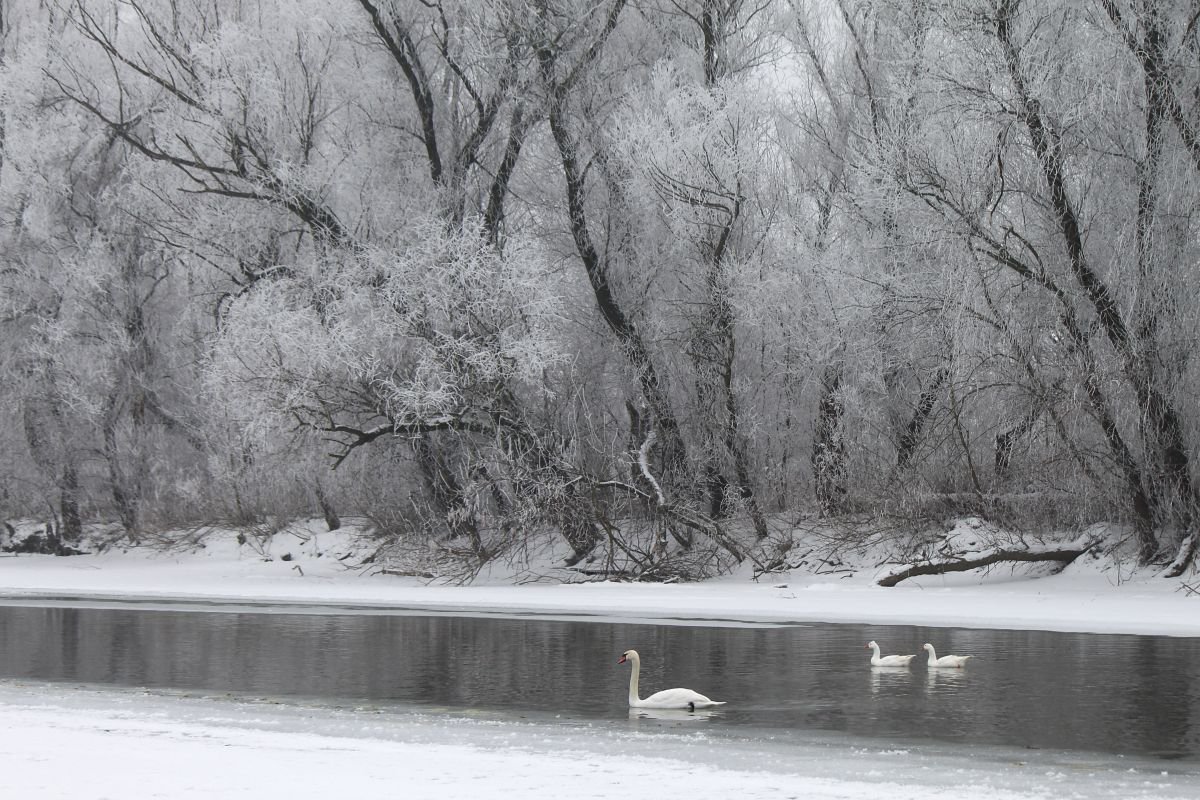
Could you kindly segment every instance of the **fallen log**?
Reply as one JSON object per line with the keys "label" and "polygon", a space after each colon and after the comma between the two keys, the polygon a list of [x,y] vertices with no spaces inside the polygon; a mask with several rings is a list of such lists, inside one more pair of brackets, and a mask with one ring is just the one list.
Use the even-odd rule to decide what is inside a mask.
{"label": "fallen log", "polygon": [[884,587],[892,587],[909,578],[924,575],[931,575],[970,570],[1002,562],[1037,562],[1052,561],[1061,562],[1064,567],[1091,549],[1096,544],[1095,540],[1073,542],[1063,545],[1016,549],[994,548],[954,557],[905,566],[890,572],[877,580],[877,584]]}
{"label": "fallen log", "polygon": [[1177,556],[1164,572],[1162,576],[1170,578],[1179,577],[1191,564],[1200,545],[1200,531],[1193,531],[1181,543]]}

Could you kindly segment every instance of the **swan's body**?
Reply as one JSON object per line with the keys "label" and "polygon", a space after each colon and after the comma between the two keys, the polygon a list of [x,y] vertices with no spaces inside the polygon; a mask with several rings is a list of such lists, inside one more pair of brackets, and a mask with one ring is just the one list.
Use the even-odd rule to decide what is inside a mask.
{"label": "swan's body", "polygon": [[632,668],[629,688],[628,703],[631,708],[672,709],[686,709],[690,711],[722,705],[725,701],[715,701],[690,689],[676,688],[660,691],[643,699],[639,696],[640,657],[636,650],[627,650],[618,661],[619,665],[628,661],[632,663]]}
{"label": "swan's body", "polygon": [[890,667],[907,667],[916,656],[914,655],[895,655],[881,656],[879,647],[875,641],[871,641],[865,646],[872,650],[873,654],[870,660],[871,666]]}
{"label": "swan's body", "polygon": [[932,644],[927,643],[922,646],[929,654],[927,665],[930,667],[943,668],[962,668],[972,656],[947,655],[939,658]]}

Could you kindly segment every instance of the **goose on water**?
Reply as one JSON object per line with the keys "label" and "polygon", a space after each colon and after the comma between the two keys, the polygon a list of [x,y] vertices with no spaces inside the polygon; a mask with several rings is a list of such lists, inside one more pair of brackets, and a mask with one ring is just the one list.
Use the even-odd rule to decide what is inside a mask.
{"label": "goose on water", "polygon": [[929,643],[925,643],[922,649],[928,651],[929,655],[927,663],[929,667],[940,668],[961,668],[965,666],[968,659],[974,656],[947,655],[939,658],[936,654],[934,646]]}
{"label": "goose on water", "polygon": [[871,641],[865,646],[874,652],[870,660],[871,666],[892,667],[907,667],[915,657],[915,654],[909,655],[895,655],[881,656],[879,646],[875,641]]}

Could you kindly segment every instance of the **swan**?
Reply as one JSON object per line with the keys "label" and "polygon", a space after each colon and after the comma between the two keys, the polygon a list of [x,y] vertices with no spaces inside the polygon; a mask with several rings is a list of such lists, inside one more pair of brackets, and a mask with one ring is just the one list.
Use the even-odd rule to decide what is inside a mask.
{"label": "swan", "polygon": [[907,667],[916,656],[915,655],[896,655],[880,656],[880,649],[878,645],[875,641],[871,641],[865,646],[874,652],[870,660],[871,666],[892,667]]}
{"label": "swan", "polygon": [[925,643],[922,648],[929,652],[928,666],[932,667],[961,668],[965,666],[967,660],[973,657],[969,655],[965,656],[949,655],[938,657],[933,645],[929,643]]}
{"label": "swan", "polygon": [[714,701],[707,697],[692,690],[684,688],[676,688],[660,691],[644,699],[639,698],[640,657],[637,651],[632,649],[624,652],[617,663],[622,664],[628,661],[632,663],[632,668],[629,688],[628,703],[631,708],[674,709],[686,709],[690,711],[726,704],[723,701]]}

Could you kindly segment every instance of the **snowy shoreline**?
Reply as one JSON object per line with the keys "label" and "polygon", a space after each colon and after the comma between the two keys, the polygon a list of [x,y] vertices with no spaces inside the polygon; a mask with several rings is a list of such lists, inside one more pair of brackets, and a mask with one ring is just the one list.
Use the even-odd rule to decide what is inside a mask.
{"label": "snowy shoreline", "polygon": [[891,589],[875,586],[873,569],[827,575],[799,572],[768,575],[755,582],[747,571],[703,582],[668,584],[613,582],[564,583],[533,573],[485,575],[469,586],[429,585],[421,579],[349,570],[338,557],[353,549],[352,534],[297,532],[279,534],[255,551],[238,544],[233,532],[216,532],[205,539],[204,547],[184,552],[165,552],[142,548],[68,557],[21,555],[0,557],[0,604],[159,606],[188,610],[250,610],[299,613],[444,613],[482,615],[536,615],[588,620],[654,621],[671,624],[714,624],[856,623],[1200,637],[1200,596],[1188,591],[1196,576],[1171,580],[1084,558],[1056,576],[1030,577],[1000,570],[913,579]]}

